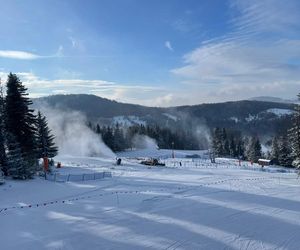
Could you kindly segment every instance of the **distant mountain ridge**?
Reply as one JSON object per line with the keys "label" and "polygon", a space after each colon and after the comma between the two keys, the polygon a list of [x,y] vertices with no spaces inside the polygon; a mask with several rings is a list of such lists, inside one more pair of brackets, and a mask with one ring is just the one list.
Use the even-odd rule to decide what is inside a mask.
{"label": "distant mountain ridge", "polygon": [[286,99],[278,98],[280,97],[264,96],[257,96],[259,97],[254,97],[249,99],[249,100],[256,101],[272,102],[281,103],[297,103],[297,100]]}
{"label": "distant mountain ridge", "polygon": [[211,129],[218,126],[241,130],[253,134],[273,134],[274,132],[286,129],[290,124],[290,117],[294,108],[294,104],[281,102],[271,102],[250,100],[226,102],[222,103],[204,104],[164,108],[160,107],[148,107],[134,104],[122,103],[100,97],[94,95],[80,94],[74,95],[56,95],[34,99],[34,106],[37,108],[45,103],[51,107],[63,109],[79,111],[86,115],[87,119],[95,123],[106,124],[124,123],[124,125],[143,124],[156,124],[160,126],[167,126],[175,129],[179,127],[190,129],[194,129],[199,124],[204,125]]}

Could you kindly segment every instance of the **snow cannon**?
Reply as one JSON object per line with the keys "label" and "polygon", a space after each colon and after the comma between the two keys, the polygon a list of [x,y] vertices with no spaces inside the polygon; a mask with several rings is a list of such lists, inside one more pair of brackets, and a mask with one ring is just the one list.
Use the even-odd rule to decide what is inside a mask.
{"label": "snow cannon", "polygon": [[121,158],[117,158],[116,161],[116,165],[121,165]]}

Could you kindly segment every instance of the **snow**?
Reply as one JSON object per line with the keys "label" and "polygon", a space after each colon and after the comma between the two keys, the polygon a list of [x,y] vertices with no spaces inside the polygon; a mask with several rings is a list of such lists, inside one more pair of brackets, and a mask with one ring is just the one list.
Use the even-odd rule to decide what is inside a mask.
{"label": "snow", "polygon": [[229,120],[231,120],[235,122],[236,123],[240,122],[238,121],[240,120],[236,117],[230,117]]}
{"label": "snow", "polygon": [[[272,109],[268,109],[260,113],[261,114],[271,113],[275,115],[280,118],[281,117],[288,115],[289,115],[293,114],[293,110],[288,109],[274,108],[270,108]],[[259,119],[259,115],[252,115],[250,114],[244,119],[248,122],[250,122],[254,120],[261,119],[260,117]]]}
{"label": "snow", "polygon": [[176,122],[178,119],[178,117],[174,115],[167,113],[163,113],[163,115],[164,115],[170,119]]}
{"label": "snow", "polygon": [[[116,154],[120,157],[133,158],[143,157],[150,158],[148,157],[157,158],[163,158],[163,159],[172,157],[172,150],[164,149],[158,149],[155,147],[151,148],[136,150],[130,150],[118,153]],[[174,156],[180,158],[184,158],[193,155],[198,155],[203,158],[207,158],[208,154],[207,150],[174,150]]]}
{"label": "snow", "polygon": [[247,117],[244,119],[248,122],[255,120],[257,117],[258,116],[254,116],[250,114],[249,113],[248,117]]}
{"label": "snow", "polygon": [[146,122],[140,119],[139,117],[135,116],[114,116],[113,119],[112,124],[115,125],[118,123],[119,124],[124,126],[141,125],[146,125]]}
{"label": "snow", "polygon": [[[138,164],[132,157],[141,155],[141,152],[123,152],[122,166],[114,166],[115,159],[76,157],[58,157],[57,160],[61,161],[63,168],[58,170],[62,173],[83,173],[109,171],[113,172],[113,178],[92,181],[58,183],[47,181],[38,177],[33,180],[25,181],[8,180],[0,187],[1,249],[299,249],[300,241],[299,235],[300,223],[300,181],[294,171],[282,173],[283,168],[266,167],[263,172],[257,164],[252,166],[247,162],[243,162],[240,168],[236,159],[216,158],[216,164],[212,164],[204,157],[200,159],[190,159],[180,158],[193,152],[175,151],[175,159],[165,158],[166,167],[149,167]],[[142,151],[149,156],[170,154],[171,150]]]}
{"label": "snow", "polygon": [[272,113],[279,117],[286,116],[286,115],[290,115],[294,112],[292,110],[288,109],[272,108],[274,109],[268,109],[266,112]]}

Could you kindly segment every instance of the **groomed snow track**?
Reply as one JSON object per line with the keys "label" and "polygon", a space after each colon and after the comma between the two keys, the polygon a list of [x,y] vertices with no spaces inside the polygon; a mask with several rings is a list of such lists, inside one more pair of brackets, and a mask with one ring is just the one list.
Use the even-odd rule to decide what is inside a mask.
{"label": "groomed snow track", "polygon": [[[295,173],[277,173],[245,170],[236,167],[234,162],[228,169],[224,163],[216,168],[201,166],[191,166],[184,168],[149,168],[124,161],[124,166],[101,169],[98,171],[112,171],[114,178],[95,181],[56,183],[38,179],[28,182],[8,181],[0,190],[0,214],[1,222],[0,226],[3,249],[200,249],[299,249],[300,241],[299,235],[300,225],[300,181]],[[96,169],[96,164],[101,165],[101,158],[98,163],[94,161],[89,165],[88,160],[84,160],[83,171]],[[78,160],[76,166],[80,167],[82,163]]]}

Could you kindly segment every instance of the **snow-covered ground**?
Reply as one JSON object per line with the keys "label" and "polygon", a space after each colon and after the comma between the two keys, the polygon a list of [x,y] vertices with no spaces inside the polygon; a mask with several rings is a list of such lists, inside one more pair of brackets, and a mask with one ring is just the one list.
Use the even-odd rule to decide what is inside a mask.
{"label": "snow-covered ground", "polygon": [[205,159],[164,159],[166,167],[149,167],[138,164],[131,158],[123,159],[123,166],[114,166],[115,159],[87,158],[83,157],[60,157],[63,167],[60,173],[80,173],[108,171],[113,172],[113,178],[92,181],[57,183],[38,178],[28,181],[8,181],[0,187],[0,231],[0,249],[300,249],[300,181],[295,173],[280,173],[271,167],[262,172],[258,166],[251,166],[244,162],[240,168],[236,160],[217,159],[217,164],[212,164]]}
{"label": "snow-covered ground", "polygon": [[287,109],[273,108],[274,109],[269,109],[265,111],[271,113],[272,113],[280,117],[282,116],[291,115],[293,112],[293,110]]}
{"label": "snow-covered ground", "polygon": [[114,118],[113,116],[112,124],[114,125],[118,124],[124,126],[141,125],[146,125],[146,122],[140,119],[139,117],[135,116],[115,116]]}
{"label": "snow-covered ground", "polygon": [[132,158],[143,157],[152,158],[150,157],[157,158],[165,159],[168,158],[172,158],[173,152],[174,152],[174,156],[177,158],[183,158],[194,155],[197,155],[202,158],[208,158],[208,151],[206,150],[175,150],[173,151],[168,149],[158,149],[155,147],[150,148],[137,150],[130,150],[118,153],[117,155],[120,157]]}

